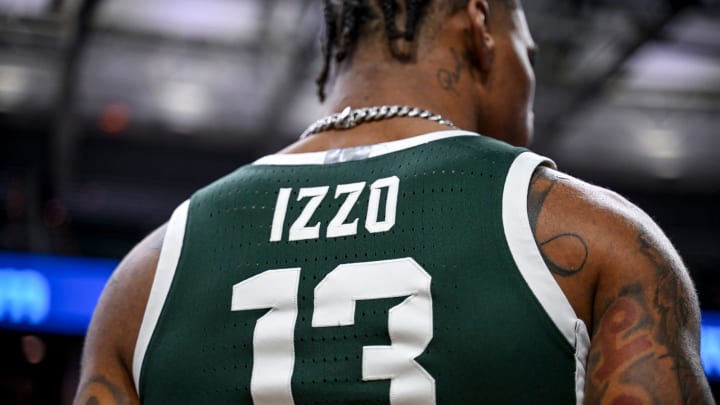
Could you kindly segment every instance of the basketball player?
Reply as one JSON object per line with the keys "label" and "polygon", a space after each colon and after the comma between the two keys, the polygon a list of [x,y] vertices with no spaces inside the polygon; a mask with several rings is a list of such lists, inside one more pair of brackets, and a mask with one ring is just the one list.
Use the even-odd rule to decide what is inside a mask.
{"label": "basketball player", "polygon": [[509,0],[337,0],[324,2],[326,66],[319,79],[321,98],[329,78],[327,107],[333,115],[310,126],[298,143],[243,168],[200,191],[176,210],[169,222],[138,245],[120,265],[105,290],[88,333],[77,404],[444,404],[705,404],[713,402],[699,359],[699,309],[693,286],[681,260],[660,229],[642,211],[615,194],[560,173],[549,160],[522,149],[532,136],[533,58],[536,51],[521,6]]}

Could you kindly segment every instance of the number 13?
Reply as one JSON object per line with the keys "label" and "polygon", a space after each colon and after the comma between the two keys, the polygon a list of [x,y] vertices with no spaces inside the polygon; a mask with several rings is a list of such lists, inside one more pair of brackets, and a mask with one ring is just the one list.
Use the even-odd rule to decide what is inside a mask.
{"label": "number 13", "polygon": [[[413,258],[339,265],[315,287],[312,327],[334,327],[354,325],[356,301],[409,296],[404,301],[389,310],[388,329],[392,344],[388,346],[363,346],[362,370],[363,381],[390,379],[390,401],[392,405],[435,405],[435,382],[432,376],[414,360],[425,351],[433,336],[432,298],[430,291],[431,277]],[[253,346],[254,363],[251,380],[251,393],[255,405],[294,405],[291,383],[294,366],[294,332],[298,309],[297,300],[301,268],[268,270],[233,286],[231,311],[271,309],[258,320],[254,329]]]}

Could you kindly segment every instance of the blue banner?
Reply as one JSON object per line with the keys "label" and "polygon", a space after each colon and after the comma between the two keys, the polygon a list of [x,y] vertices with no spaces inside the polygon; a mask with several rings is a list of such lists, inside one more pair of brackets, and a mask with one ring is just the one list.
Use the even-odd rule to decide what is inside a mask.
{"label": "blue banner", "polygon": [[84,335],[90,320],[95,306],[104,286],[119,261],[116,260],[75,258],[0,252],[0,329],[14,330],[41,333]]}
{"label": "blue banner", "polygon": [[710,380],[720,381],[720,313],[716,312],[705,311],[702,315],[701,350],[702,361],[706,372]]}

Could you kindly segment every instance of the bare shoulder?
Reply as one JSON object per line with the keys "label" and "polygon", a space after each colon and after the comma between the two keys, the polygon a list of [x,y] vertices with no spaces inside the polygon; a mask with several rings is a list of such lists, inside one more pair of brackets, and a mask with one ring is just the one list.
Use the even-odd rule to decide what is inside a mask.
{"label": "bare shoulder", "polygon": [[132,359],[136,340],[153,280],[166,228],[163,226],[154,231],[135,247],[121,262],[108,282],[99,301],[87,334],[84,347],[80,383],[74,403],[78,405],[117,404],[134,404],[138,402],[132,377]]}
{"label": "bare shoulder", "polygon": [[587,370],[586,401],[590,403],[668,403],[701,404],[714,403],[700,363],[699,350],[699,305],[691,279],[679,255],[661,229],[645,212],[616,193],[587,183],[549,168],[539,168],[533,177],[528,198],[528,210],[536,241],[548,266],[580,316],[585,320],[592,332],[592,341]]}

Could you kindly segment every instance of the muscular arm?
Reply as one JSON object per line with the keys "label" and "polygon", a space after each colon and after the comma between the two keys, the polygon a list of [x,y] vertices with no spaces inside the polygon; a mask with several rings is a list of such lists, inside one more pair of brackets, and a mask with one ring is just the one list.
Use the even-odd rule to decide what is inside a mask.
{"label": "muscular arm", "polygon": [[529,215],[538,245],[548,266],[578,314],[586,323],[591,331],[592,341],[588,362],[585,402],[589,404],[710,404],[714,403],[700,363],[699,348],[699,306],[690,278],[678,254],[659,228],[645,213],[612,192],[591,186],[547,168],[541,168],[535,173],[528,198]]}
{"label": "muscular arm", "polygon": [[635,271],[637,275],[627,276],[614,272],[602,278],[596,305],[597,317],[596,330],[589,358],[588,396],[601,404],[604,398],[609,403],[658,403],[667,402],[689,404],[703,404],[712,402],[699,359],[699,310],[694,290],[680,259],[660,231],[650,227],[636,230],[633,243],[620,255],[618,267],[626,271]]}
{"label": "muscular arm", "polygon": [[76,405],[127,405],[139,403],[132,377],[132,359],[135,343],[154,275],[165,230],[164,226],[150,235],[132,250],[116,269],[104,290],[92,319],[85,342],[79,388],[74,403]]}

